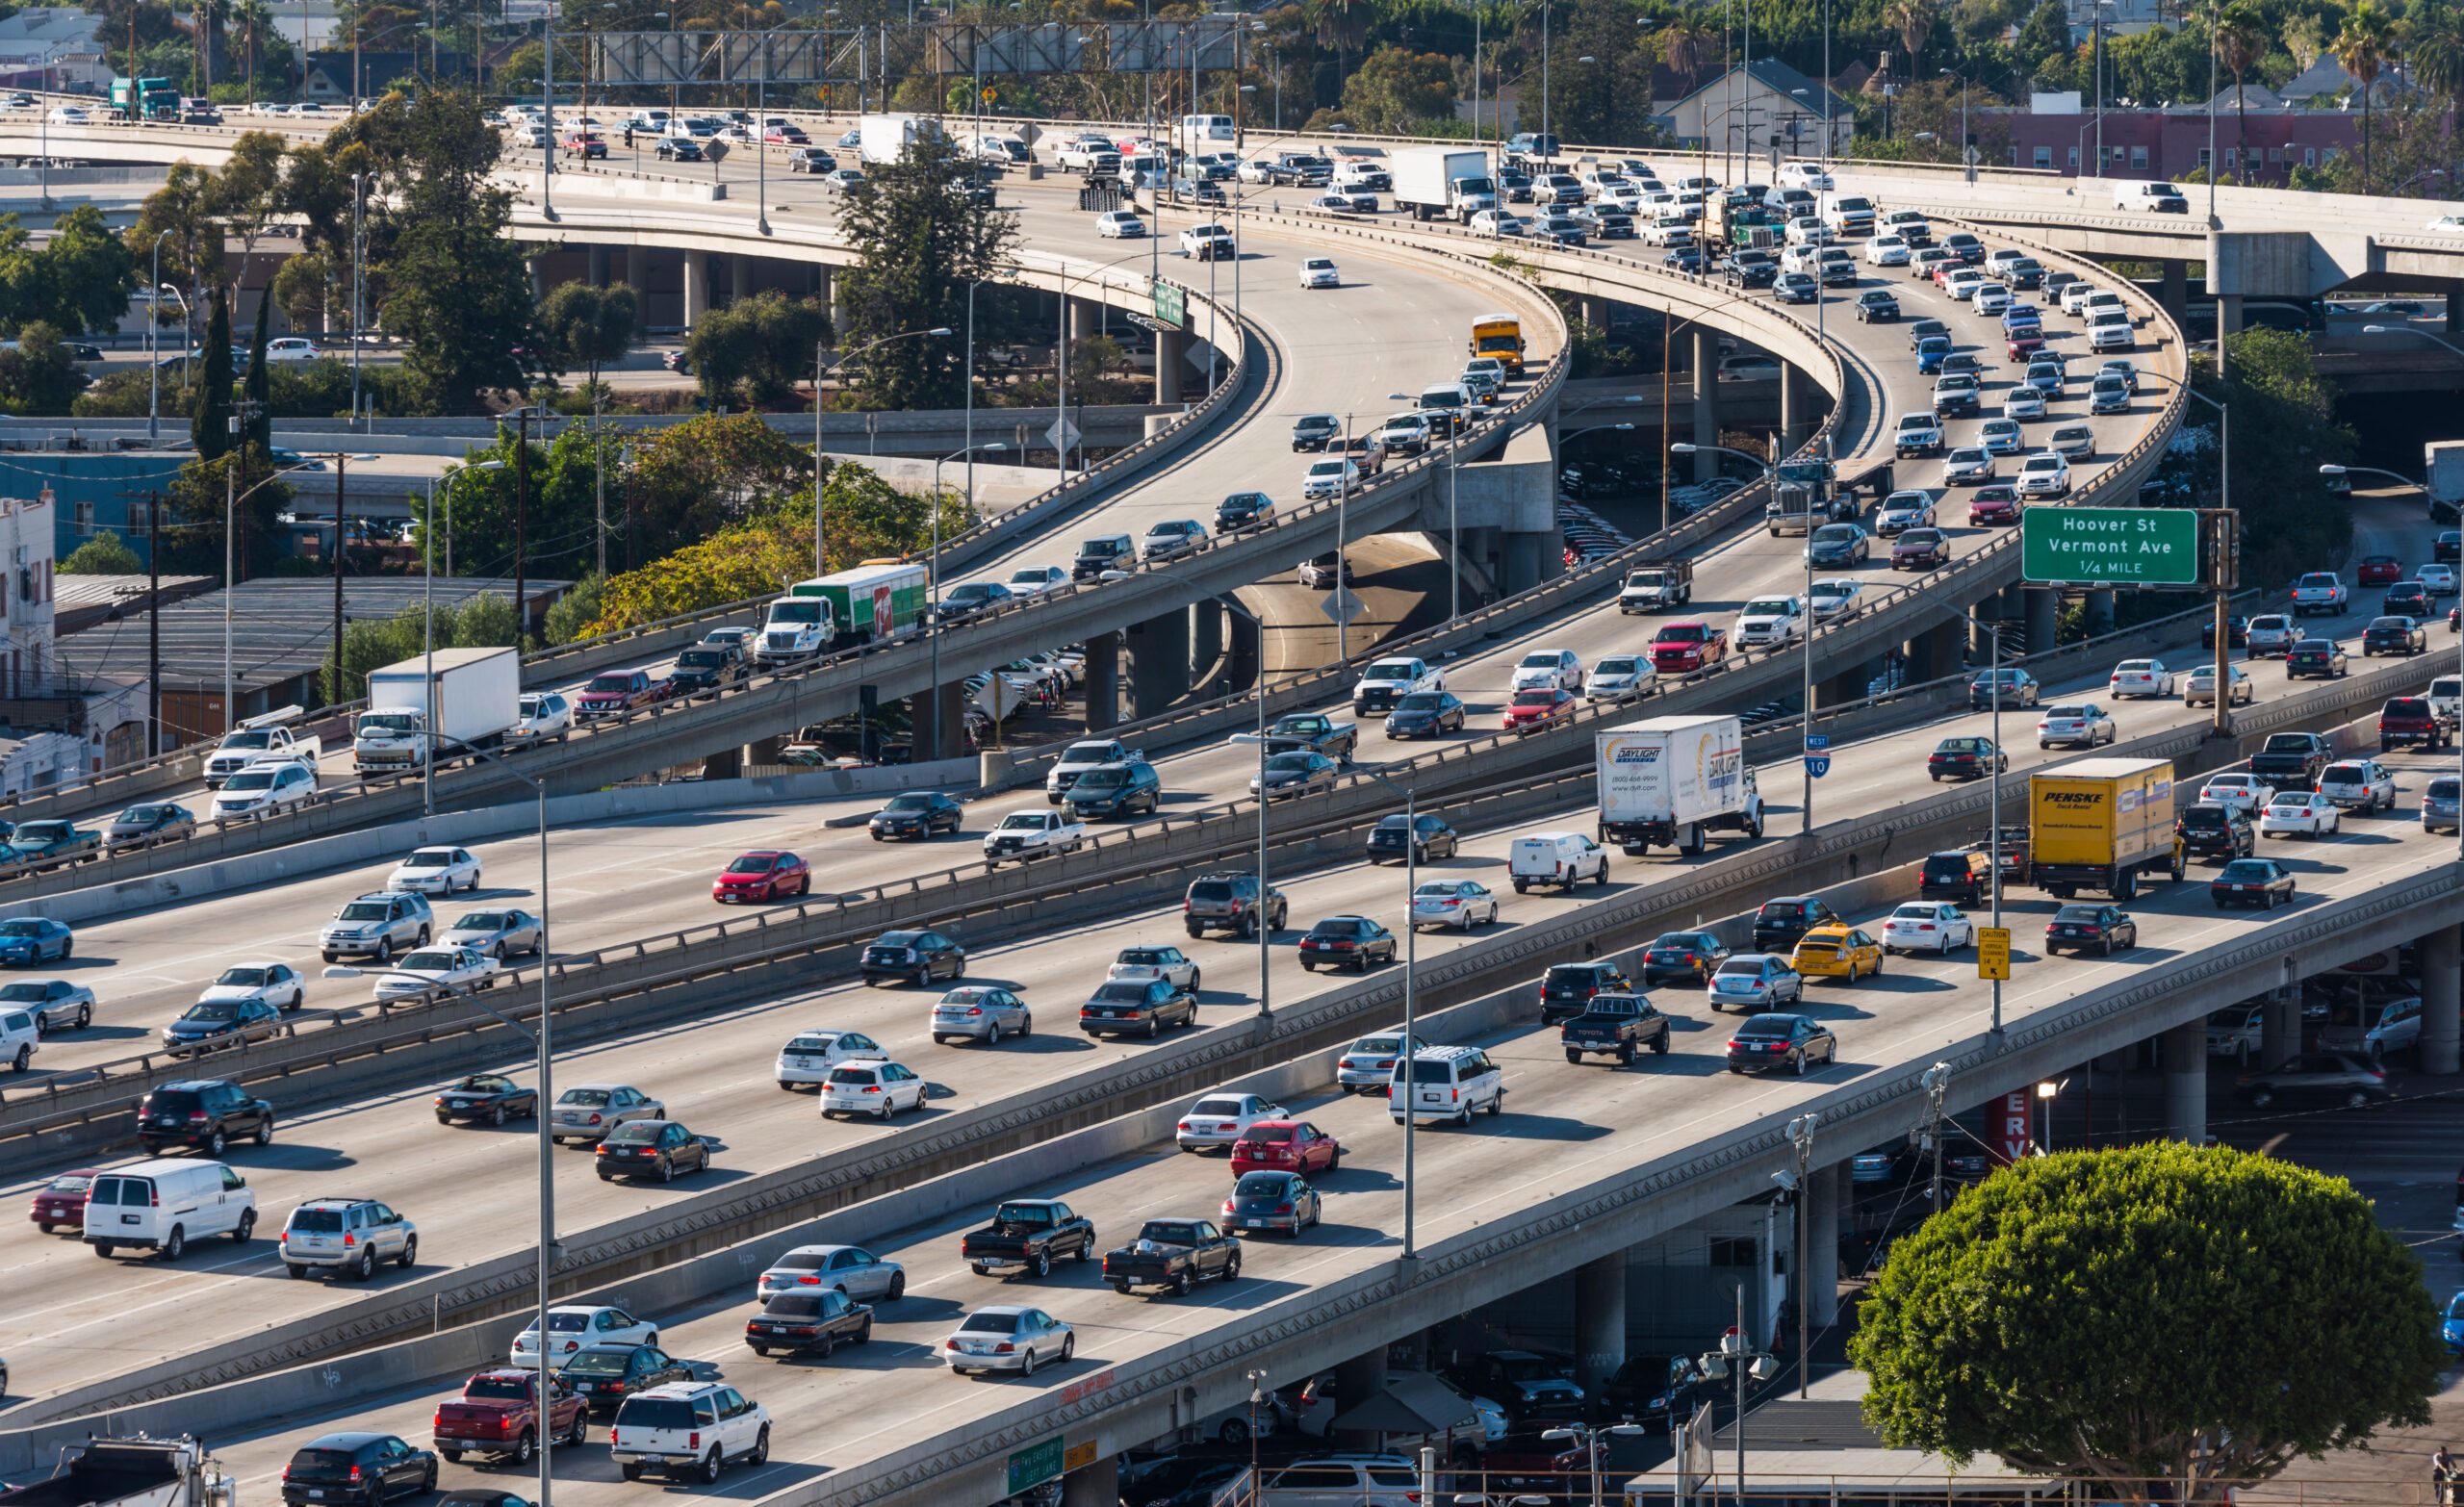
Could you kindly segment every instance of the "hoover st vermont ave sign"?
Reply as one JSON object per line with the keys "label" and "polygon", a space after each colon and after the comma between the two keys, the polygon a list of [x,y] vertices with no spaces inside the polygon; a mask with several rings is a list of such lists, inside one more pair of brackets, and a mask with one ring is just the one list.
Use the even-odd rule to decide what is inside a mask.
{"label": "hoover st vermont ave sign", "polygon": [[2201,584],[2200,512],[2191,509],[2103,508],[2060,506],[2028,507],[2021,515],[2022,575],[2028,583],[2095,587],[2194,587]]}

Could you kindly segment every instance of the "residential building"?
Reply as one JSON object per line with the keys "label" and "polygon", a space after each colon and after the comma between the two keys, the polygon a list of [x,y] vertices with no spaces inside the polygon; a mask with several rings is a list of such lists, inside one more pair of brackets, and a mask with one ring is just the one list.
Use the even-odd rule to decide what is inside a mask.
{"label": "residential building", "polygon": [[104,63],[104,50],[98,38],[104,19],[99,13],[75,8],[34,6],[0,18],[0,87],[38,90],[45,86],[46,59],[51,89],[106,94],[113,71]]}
{"label": "residential building", "polygon": [[[2211,106],[2204,102],[2155,109],[2108,109],[2100,114],[2080,104],[2075,94],[2036,95],[2029,110],[1997,109],[1982,113],[2009,127],[2009,165],[2075,176],[2118,179],[2176,178],[2208,168]],[[2358,150],[2360,125],[2358,112],[2295,107],[2261,86],[2250,85],[2239,110],[2235,90],[2227,89],[2213,101],[2213,139],[2226,177],[2239,175],[2257,184],[2282,185],[2296,166],[2316,167],[2339,154]],[[2096,168],[2099,140],[2105,153],[2102,172]]]}
{"label": "residential building", "polygon": [[1732,67],[1678,97],[1655,102],[1655,111],[1681,143],[1714,152],[1759,156],[1824,156],[1827,132],[1830,153],[1845,152],[1854,128],[1853,110],[1847,98],[1776,60],[1758,59],[1748,64]]}

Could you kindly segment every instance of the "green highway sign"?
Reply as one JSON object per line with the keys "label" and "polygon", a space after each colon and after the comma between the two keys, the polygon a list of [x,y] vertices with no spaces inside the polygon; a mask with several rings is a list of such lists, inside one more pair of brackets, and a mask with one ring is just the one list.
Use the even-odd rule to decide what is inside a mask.
{"label": "green highway sign", "polygon": [[1185,291],[1178,286],[1157,279],[1152,286],[1152,304],[1154,319],[1172,329],[1177,330],[1186,328]]}
{"label": "green highway sign", "polygon": [[1011,1454],[1007,1460],[1010,1495],[1017,1495],[1042,1483],[1063,1475],[1065,1468],[1065,1442],[1056,1437],[1043,1443]]}
{"label": "green highway sign", "polygon": [[2200,512],[2192,509],[2107,508],[2050,505],[2025,508],[2021,516],[2023,579],[2032,584],[2141,587],[2191,587],[2201,582]]}

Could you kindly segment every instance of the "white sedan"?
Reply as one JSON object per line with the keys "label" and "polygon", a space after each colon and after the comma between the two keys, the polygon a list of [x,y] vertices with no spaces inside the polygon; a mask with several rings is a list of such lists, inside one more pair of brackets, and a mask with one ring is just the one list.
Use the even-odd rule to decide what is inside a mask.
{"label": "white sedan", "polygon": [[1143,220],[1132,211],[1118,210],[1104,213],[1097,217],[1096,228],[1099,238],[1112,239],[1139,239],[1147,236],[1147,229]]}
{"label": "white sedan", "polygon": [[2458,575],[2454,566],[2444,563],[2424,563],[2415,570],[2414,577],[2426,586],[2433,597],[2458,596],[2459,592]]}
{"label": "white sedan", "polygon": [[1844,577],[1831,577],[1816,582],[1810,593],[1810,603],[1813,617],[1818,622],[1826,621],[1851,608],[1861,595],[1861,582]]}
{"label": "white sedan", "polygon": [[198,1004],[254,1002],[266,1004],[286,1014],[300,1009],[304,999],[304,982],[295,968],[278,962],[241,963],[227,968],[198,996]]}
{"label": "white sedan", "polygon": [[[2184,684],[2183,701],[2185,705],[2212,705],[2216,700],[2216,678],[2214,665],[2208,664],[2193,669]],[[2228,704],[2253,704],[2255,698],[2255,684],[2247,673],[2239,664],[2229,666]]]}
{"label": "white sedan", "polygon": [[2288,836],[2297,834],[2315,838],[2337,833],[2340,830],[2341,813],[2335,804],[2323,795],[2313,792],[2289,792],[2280,794],[2264,808],[2258,823],[2260,836]]}
{"label": "white sedan", "polygon": [[2161,661],[2153,659],[2131,659],[2118,663],[2109,677],[2109,691],[2117,700],[2131,697],[2169,699],[2175,691],[2175,677]]}
{"label": "white sedan", "polygon": [[93,116],[85,109],[75,106],[61,106],[48,112],[49,123],[59,125],[83,125],[91,123]]}
{"label": "white sedan", "polygon": [[1935,526],[1937,523],[1936,506],[1931,494],[1921,489],[1894,491],[1885,498],[1878,512],[1875,524],[1877,532],[1890,537],[1909,528]]}
{"label": "white sedan", "polygon": [[1503,211],[1480,211],[1474,215],[1469,223],[1469,230],[1476,235],[1497,238],[1523,238],[1529,234],[1529,221],[1525,217]]}
{"label": "white sedan", "polygon": [[449,895],[459,889],[477,890],[481,885],[482,866],[478,857],[466,849],[450,847],[419,848],[400,861],[388,877],[384,888],[395,891],[411,891],[426,895]]}
{"label": "white sedan", "polygon": [[1197,1152],[1213,1149],[1229,1149],[1251,1125],[1259,1121],[1290,1118],[1290,1111],[1282,1106],[1266,1101],[1258,1094],[1219,1091],[1202,1096],[1176,1124],[1175,1141],[1184,1152]]}
{"label": "white sedan", "polygon": [[2043,395],[2033,387],[2022,384],[2013,388],[2005,396],[2002,405],[2002,417],[2013,421],[2040,420],[2046,416],[2047,411]]}
{"label": "white sedan", "polygon": [[428,947],[410,952],[377,976],[373,997],[379,1001],[419,996],[434,989],[459,993],[492,986],[500,964],[494,959],[467,947]]}
{"label": "white sedan", "polygon": [[1332,259],[1323,257],[1305,258],[1298,271],[1299,286],[1305,290],[1340,288],[1341,276],[1338,267]]}
{"label": "white sedan", "polygon": [[1067,569],[1048,564],[1042,567],[1024,567],[1014,572],[1005,584],[1014,596],[1038,596],[1068,584],[1071,577]]}
{"label": "white sedan", "polygon": [[2238,809],[2246,815],[2262,810],[2273,803],[2278,791],[2259,778],[2248,774],[2225,774],[2209,778],[2195,799],[2199,802],[2214,803]]}
{"label": "white sedan", "polygon": [[1068,1362],[1074,1354],[1074,1334],[1069,1325],[1039,1309],[1007,1305],[984,1308],[968,1315],[942,1343],[942,1353],[953,1373],[1012,1370],[1029,1377],[1040,1364]]}
{"label": "white sedan", "polygon": [[1496,893],[1473,881],[1450,880],[1424,882],[1414,890],[1411,900],[1411,921],[1414,928],[1424,925],[1450,926],[1465,931],[1498,921],[1502,906]]}
{"label": "white sedan", "polygon": [[858,1032],[838,1030],[815,1030],[797,1033],[779,1052],[773,1074],[781,1088],[789,1090],[825,1084],[832,1070],[845,1063],[888,1060],[887,1052],[869,1037]]}
{"label": "white sedan", "polygon": [[1881,267],[1903,267],[1909,264],[1912,252],[1902,238],[1896,235],[1882,234],[1867,242],[1863,259],[1870,265]]}
{"label": "white sedan", "polygon": [[1886,953],[1906,954],[1926,951],[1946,955],[1958,947],[1968,946],[1975,940],[1974,923],[1954,905],[1947,902],[1920,901],[1902,904],[1884,923],[1881,941]]}
{"label": "white sedan", "polygon": [[270,340],[266,349],[266,359],[270,363],[309,363],[321,359],[323,354],[311,340],[301,337],[282,337]]}
{"label": "white sedan", "polygon": [[1944,458],[1943,481],[1945,486],[1979,485],[1994,480],[1997,473],[1995,458],[1991,452],[1980,447],[1953,448]]}
{"label": "white sedan", "polygon": [[[551,1308],[547,1314],[550,1336],[549,1348],[557,1365],[562,1365],[583,1346],[591,1344],[657,1344],[658,1335],[656,1324],[637,1319],[620,1308],[597,1305],[562,1305]],[[510,1358],[510,1365],[526,1369],[538,1366],[539,1331],[536,1317],[515,1340]]]}
{"label": "white sedan", "polygon": [[928,1086],[924,1079],[900,1063],[886,1060],[845,1064],[833,1069],[823,1084],[820,1096],[820,1112],[826,1117],[835,1114],[865,1114],[885,1121],[905,1110],[920,1110],[926,1102]]}

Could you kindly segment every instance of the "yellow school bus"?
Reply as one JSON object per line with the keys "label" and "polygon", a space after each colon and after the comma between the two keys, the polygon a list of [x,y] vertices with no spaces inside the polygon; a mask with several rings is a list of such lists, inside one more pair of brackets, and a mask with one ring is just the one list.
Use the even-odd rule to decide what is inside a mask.
{"label": "yellow school bus", "polygon": [[1472,357],[1494,357],[1502,362],[1510,374],[1519,376],[1523,373],[1525,343],[1521,333],[1519,318],[1509,313],[1490,313],[1476,318],[1469,345]]}

